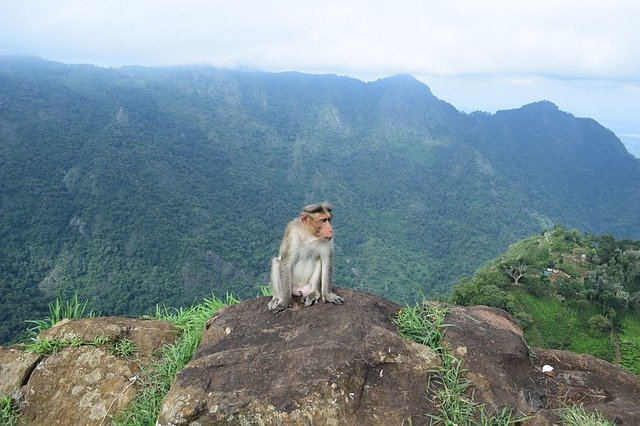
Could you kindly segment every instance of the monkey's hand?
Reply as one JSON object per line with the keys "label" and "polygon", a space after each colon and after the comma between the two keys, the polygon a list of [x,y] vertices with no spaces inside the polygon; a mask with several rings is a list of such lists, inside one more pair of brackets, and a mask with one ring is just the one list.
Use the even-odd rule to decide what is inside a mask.
{"label": "monkey's hand", "polygon": [[283,305],[282,305],[278,299],[274,298],[268,303],[269,310],[273,313],[276,314],[283,311],[288,307]]}
{"label": "monkey's hand", "polygon": [[330,294],[324,297],[324,301],[340,305],[344,303],[344,298],[333,293],[330,293]]}
{"label": "monkey's hand", "polygon": [[311,306],[317,304],[320,298],[320,295],[315,291],[311,291],[310,293],[305,296],[301,297],[305,307]]}

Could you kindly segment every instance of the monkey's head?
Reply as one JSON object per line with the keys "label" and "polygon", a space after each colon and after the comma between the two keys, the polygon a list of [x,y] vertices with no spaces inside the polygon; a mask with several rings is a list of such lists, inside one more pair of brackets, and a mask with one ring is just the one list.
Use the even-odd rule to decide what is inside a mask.
{"label": "monkey's head", "polygon": [[330,204],[326,203],[319,203],[317,204],[312,204],[304,207],[300,215],[300,218],[308,231],[316,237],[323,239],[321,240],[330,241],[333,237],[333,231],[331,222],[332,216],[332,208]]}

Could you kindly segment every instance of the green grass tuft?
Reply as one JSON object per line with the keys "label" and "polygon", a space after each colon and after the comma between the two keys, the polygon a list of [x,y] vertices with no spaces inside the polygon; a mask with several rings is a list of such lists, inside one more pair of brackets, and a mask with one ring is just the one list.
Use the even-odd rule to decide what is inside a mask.
{"label": "green grass tuft", "polygon": [[614,423],[607,420],[597,411],[588,413],[582,405],[573,405],[560,410],[560,415],[563,426],[614,426]]}
{"label": "green grass tuft", "polygon": [[434,304],[431,305],[423,304],[412,307],[407,307],[398,312],[393,322],[398,326],[399,334],[403,337],[429,347],[437,351],[441,349],[440,344],[444,332],[443,327],[447,326],[443,323],[446,313],[446,309],[442,305]]}
{"label": "green grass tuft", "polygon": [[50,317],[40,320],[29,320],[28,323],[33,324],[28,330],[29,335],[33,337],[37,336],[39,333],[53,326],[64,319],[73,319],[94,317],[95,313],[93,311],[87,312],[88,299],[82,303],[78,300],[78,296],[76,292],[71,300],[69,300],[62,302],[58,297],[55,302],[49,304]]}
{"label": "green grass tuft", "polygon": [[15,406],[11,397],[7,395],[0,395],[0,425],[13,426],[18,424],[20,419],[19,413]]}
{"label": "green grass tuft", "polygon": [[25,349],[30,352],[37,353],[44,356],[57,354],[60,349],[68,347],[72,347],[75,348],[88,345],[97,346],[104,346],[111,343],[110,339],[105,335],[100,335],[90,341],[86,341],[78,338],[64,339],[45,339],[35,338],[26,345]]}
{"label": "green grass tuft", "polygon": [[116,341],[113,346],[112,350],[112,354],[117,356],[130,357],[135,354],[136,350],[135,342],[134,341],[124,338]]}

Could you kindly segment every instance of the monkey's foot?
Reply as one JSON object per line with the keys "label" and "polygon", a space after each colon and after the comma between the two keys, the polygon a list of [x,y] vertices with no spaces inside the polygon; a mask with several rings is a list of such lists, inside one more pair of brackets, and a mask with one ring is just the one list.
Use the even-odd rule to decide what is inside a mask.
{"label": "monkey's foot", "polygon": [[302,300],[304,304],[305,307],[311,306],[317,304],[320,298],[321,297],[314,292],[311,292],[311,293],[305,296],[303,296]]}
{"label": "monkey's foot", "polygon": [[337,304],[339,305],[344,303],[344,298],[333,293],[332,293],[323,299],[327,302]]}
{"label": "monkey's foot", "polygon": [[288,306],[281,304],[279,300],[274,298],[268,304],[269,309],[272,313],[276,314],[285,310]]}

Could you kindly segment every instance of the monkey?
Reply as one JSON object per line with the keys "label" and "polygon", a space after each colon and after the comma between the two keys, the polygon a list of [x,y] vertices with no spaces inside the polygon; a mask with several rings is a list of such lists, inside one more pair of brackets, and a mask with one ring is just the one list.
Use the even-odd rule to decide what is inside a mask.
{"label": "monkey", "polygon": [[332,292],[333,250],[332,206],[327,203],[318,203],[305,206],[299,216],[291,221],[286,227],[283,239],[281,243],[278,256],[272,259],[270,276],[272,292],[272,298],[268,305],[269,309],[275,314],[288,308],[293,295],[300,296],[305,307],[317,304],[320,299],[326,302],[342,304],[345,299]]}

